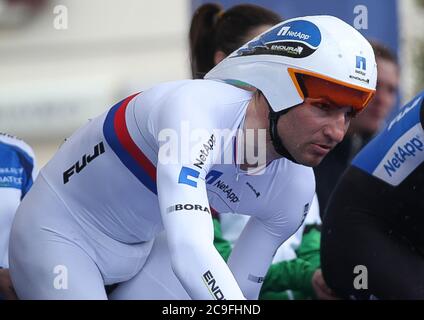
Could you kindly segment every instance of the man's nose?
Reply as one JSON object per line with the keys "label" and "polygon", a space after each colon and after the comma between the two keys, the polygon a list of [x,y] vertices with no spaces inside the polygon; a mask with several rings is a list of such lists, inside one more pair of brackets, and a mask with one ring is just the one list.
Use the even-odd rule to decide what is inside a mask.
{"label": "man's nose", "polygon": [[341,114],[336,117],[333,118],[331,122],[330,120],[326,126],[325,125],[324,131],[324,135],[332,140],[333,141],[331,142],[340,143],[343,139],[347,130],[348,123],[346,121],[345,114]]}

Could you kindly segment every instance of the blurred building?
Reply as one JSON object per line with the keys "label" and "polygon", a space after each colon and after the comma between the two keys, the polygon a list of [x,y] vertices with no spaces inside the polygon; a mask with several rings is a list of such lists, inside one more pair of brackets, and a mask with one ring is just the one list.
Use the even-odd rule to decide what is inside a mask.
{"label": "blurred building", "polygon": [[142,90],[158,82],[189,77],[189,64],[187,50],[187,35],[190,10],[188,1],[182,0],[165,1],[131,0],[120,1],[116,0],[0,0],[0,131],[18,135],[33,146],[40,164],[45,164],[63,140],[66,137],[90,118],[99,114],[128,94]]}
{"label": "blurred building", "polygon": [[405,102],[413,98],[416,94],[424,89],[424,32],[421,30],[424,30],[424,0],[398,0],[399,4],[399,14],[401,22],[400,27],[400,45],[399,64],[401,68],[401,78],[402,100]]}
{"label": "blurred building", "polygon": [[[187,34],[193,8],[204,0],[160,0],[156,1],[142,0],[0,0],[0,131],[20,136],[34,147],[39,162],[42,166],[52,155],[64,139],[90,118],[96,116],[127,95],[144,89],[159,82],[190,77]],[[399,47],[401,71],[401,97],[404,102],[424,87],[424,27],[424,0],[397,0],[399,34]],[[285,6],[285,10],[309,9],[309,0],[282,1],[263,0],[252,2],[273,8],[271,4]],[[384,17],[385,0],[365,0],[373,4],[370,16],[373,20],[369,27],[378,26]],[[337,5],[343,12],[347,10],[338,0]],[[226,5],[232,4],[232,0],[225,0]],[[381,12],[376,14],[380,4],[382,8]],[[308,5],[299,6],[306,1]]]}

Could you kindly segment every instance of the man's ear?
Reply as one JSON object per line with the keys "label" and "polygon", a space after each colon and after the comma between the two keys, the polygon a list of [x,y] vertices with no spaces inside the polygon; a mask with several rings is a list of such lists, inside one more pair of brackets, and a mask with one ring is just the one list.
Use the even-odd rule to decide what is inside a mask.
{"label": "man's ear", "polygon": [[215,65],[219,63],[224,59],[225,59],[227,55],[222,51],[221,50],[217,50],[214,55],[214,61]]}

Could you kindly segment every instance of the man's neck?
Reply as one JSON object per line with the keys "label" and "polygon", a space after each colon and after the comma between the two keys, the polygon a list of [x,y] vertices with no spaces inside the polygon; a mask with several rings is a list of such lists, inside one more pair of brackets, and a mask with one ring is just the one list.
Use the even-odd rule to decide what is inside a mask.
{"label": "man's neck", "polygon": [[[240,168],[245,171],[254,170],[261,170],[274,160],[282,157],[274,149],[269,133],[269,119],[268,121],[269,108],[268,103],[260,92],[256,92],[249,104],[247,108],[244,126],[243,130],[244,134],[244,158]],[[255,162],[249,161],[246,151],[250,148],[249,150],[254,150],[254,155],[259,159],[263,160],[259,162]],[[248,135],[246,133],[248,129],[251,133],[253,130],[254,137],[253,142],[249,141],[252,139],[247,139]],[[259,154],[260,151],[263,154]]]}

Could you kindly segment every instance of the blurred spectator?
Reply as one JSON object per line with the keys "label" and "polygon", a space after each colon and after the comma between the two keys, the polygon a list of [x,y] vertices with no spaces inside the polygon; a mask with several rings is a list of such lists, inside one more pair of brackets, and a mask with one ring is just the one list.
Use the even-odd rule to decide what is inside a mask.
{"label": "blurred spectator", "polygon": [[11,135],[0,133],[0,299],[3,298],[9,299],[15,297],[8,271],[8,255],[9,237],[13,219],[17,208],[20,202],[29,190],[35,178],[35,158],[32,149],[23,141]]}
{"label": "blurred spectator", "polygon": [[325,215],[325,209],[330,196],[338,180],[353,158],[368,142],[379,130],[385,123],[387,117],[395,105],[396,101],[399,82],[399,69],[396,57],[390,50],[381,44],[374,41],[370,41],[375,53],[377,65],[378,76],[375,96],[366,109],[351,121],[350,127],[343,141],[336,146],[323,160],[320,165],[314,168],[316,180],[316,187],[320,208],[321,215]]}
{"label": "blurred spectator", "polygon": [[225,12],[219,4],[204,4],[197,9],[193,16],[189,33],[191,66],[192,74],[193,78],[197,79],[201,78],[218,63],[235,50],[248,41],[274,25],[282,21],[281,17],[277,14],[260,6],[246,4],[234,6]]}
{"label": "blurred spectator", "polygon": [[[219,4],[205,4],[197,9],[193,16],[189,33],[191,65],[193,78],[201,78],[218,63],[246,42],[283,20],[278,14],[258,6],[245,4],[235,6],[225,11]],[[333,298],[321,275],[319,252],[320,248],[319,213],[318,205],[316,205],[315,214],[318,220],[313,218],[314,214],[311,212],[308,218],[311,222],[304,232],[304,225],[288,240],[281,246],[276,255],[265,279],[260,296],[261,299],[288,299]],[[232,246],[240,234],[248,218],[244,216],[230,214],[232,215],[221,215],[224,224],[222,233],[219,214],[213,217],[214,227],[214,245],[226,261],[230,255]]]}

